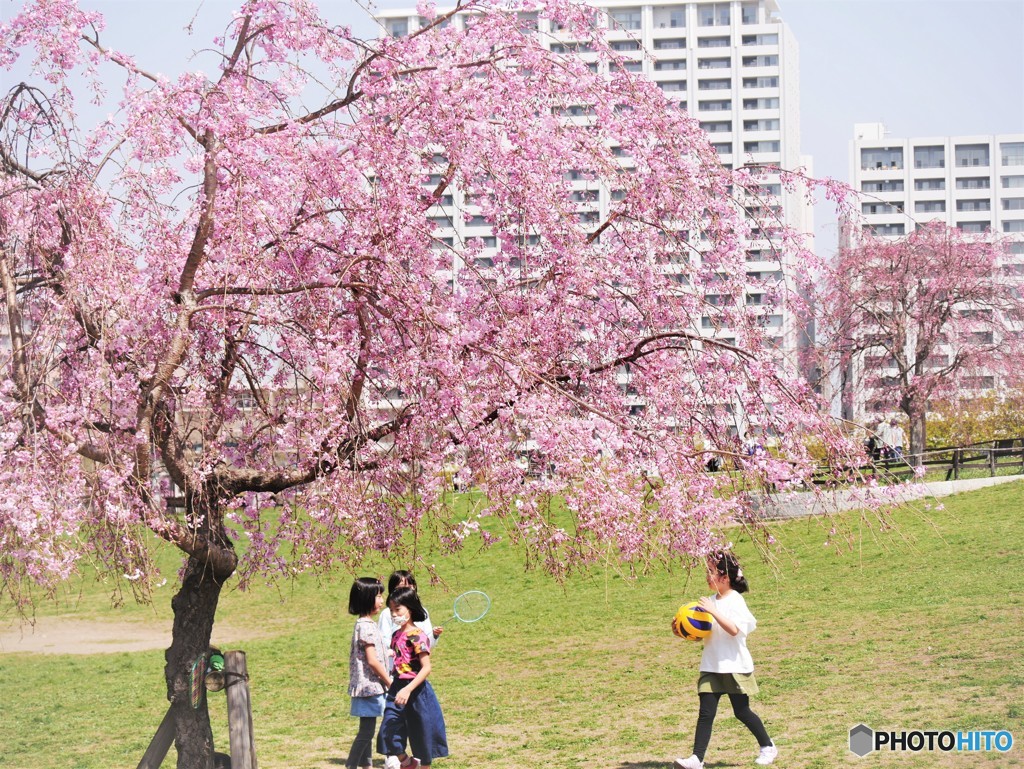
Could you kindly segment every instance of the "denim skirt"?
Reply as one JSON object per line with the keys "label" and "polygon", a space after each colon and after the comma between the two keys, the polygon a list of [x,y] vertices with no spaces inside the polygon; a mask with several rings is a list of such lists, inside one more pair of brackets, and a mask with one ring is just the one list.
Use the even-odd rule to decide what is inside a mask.
{"label": "denim skirt", "polygon": [[[424,764],[431,764],[434,759],[449,756],[445,724],[440,705],[429,681],[424,681],[411,695],[404,708],[397,705],[394,698],[398,691],[408,685],[408,680],[396,679],[386,697],[384,713],[378,737],[378,751],[386,755],[397,755],[406,752],[417,758]],[[410,748],[406,751],[406,740]]]}
{"label": "denim skirt", "polygon": [[356,717],[379,717],[383,715],[385,707],[385,694],[351,698],[350,715]]}

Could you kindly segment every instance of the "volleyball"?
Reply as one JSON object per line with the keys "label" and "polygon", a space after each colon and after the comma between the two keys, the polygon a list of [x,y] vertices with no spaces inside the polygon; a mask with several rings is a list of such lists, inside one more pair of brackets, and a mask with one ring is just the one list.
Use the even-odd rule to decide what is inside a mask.
{"label": "volleyball", "polygon": [[679,637],[689,640],[700,640],[710,635],[712,628],[713,619],[710,613],[700,607],[695,600],[680,607],[674,617],[672,623],[673,632]]}

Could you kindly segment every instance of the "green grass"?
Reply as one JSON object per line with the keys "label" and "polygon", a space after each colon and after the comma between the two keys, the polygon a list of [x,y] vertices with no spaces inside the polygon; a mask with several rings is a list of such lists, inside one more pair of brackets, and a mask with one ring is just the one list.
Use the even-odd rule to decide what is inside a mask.
{"label": "green grass", "polygon": [[[736,530],[737,549],[753,588],[746,598],[760,625],[750,640],[762,691],[753,703],[782,750],[779,767],[839,767],[1024,766],[1024,570],[1019,567],[1024,545],[1024,482],[946,498],[944,510],[901,510],[893,518],[897,528],[882,534],[852,513],[836,518],[851,540],[825,547],[830,522],[799,520],[771,525],[777,544],[771,565],[757,558],[749,538]],[[445,710],[453,756],[436,765],[450,769],[512,766],[653,769],[689,753],[696,714],[695,679],[700,647],[673,638],[667,623],[678,604],[708,592],[702,577],[678,570],[632,580],[602,569],[561,586],[542,574],[523,571],[520,556],[502,545],[483,553],[428,557],[450,583],[450,591],[420,585],[435,621],[447,619],[455,592],[480,588],[492,595],[492,613],[474,626],[448,621],[431,677]],[[352,620],[345,612],[350,576],[327,581],[304,578],[278,590],[228,591],[223,599],[213,642],[247,651],[259,762],[262,769],[329,769],[342,766],[356,725],[347,714],[347,656]],[[84,656],[0,654],[0,767],[7,769],[135,767],[166,709],[162,651]],[[861,761],[847,751],[847,729],[860,721],[881,729],[1010,729],[1018,743],[1010,754],[875,754]],[[168,618],[171,586],[160,589],[152,607],[108,608],[109,587],[88,583],[78,601],[60,613],[119,621],[150,622]],[[723,703],[707,759],[708,767],[752,766],[755,743]],[[218,748],[227,751],[223,694],[210,695]],[[387,573],[389,565],[368,562],[366,573]]]}

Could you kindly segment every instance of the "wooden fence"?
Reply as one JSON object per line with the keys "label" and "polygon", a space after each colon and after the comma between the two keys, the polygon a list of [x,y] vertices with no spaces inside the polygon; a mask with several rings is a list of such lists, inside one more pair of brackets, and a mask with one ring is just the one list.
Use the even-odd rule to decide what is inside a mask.
{"label": "wooden fence", "polygon": [[[979,473],[993,477],[1006,471],[1024,474],[1024,438],[1018,437],[977,442],[961,446],[948,446],[932,448],[925,451],[921,463],[927,473],[944,472],[945,480],[959,480],[965,472],[977,477]],[[915,473],[906,457],[877,460],[859,468],[861,473],[882,474],[899,479],[910,477]],[[815,477],[815,484],[834,483],[836,479],[834,469],[823,467]]]}

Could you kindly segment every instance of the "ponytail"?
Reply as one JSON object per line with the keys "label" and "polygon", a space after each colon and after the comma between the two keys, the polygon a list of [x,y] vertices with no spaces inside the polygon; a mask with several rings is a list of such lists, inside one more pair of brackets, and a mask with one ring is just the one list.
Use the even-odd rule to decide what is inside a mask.
{"label": "ponytail", "polygon": [[720,575],[727,575],[729,579],[731,589],[739,593],[746,593],[749,589],[749,585],[743,574],[742,568],[734,555],[726,552],[722,552],[710,557],[709,562]]}

